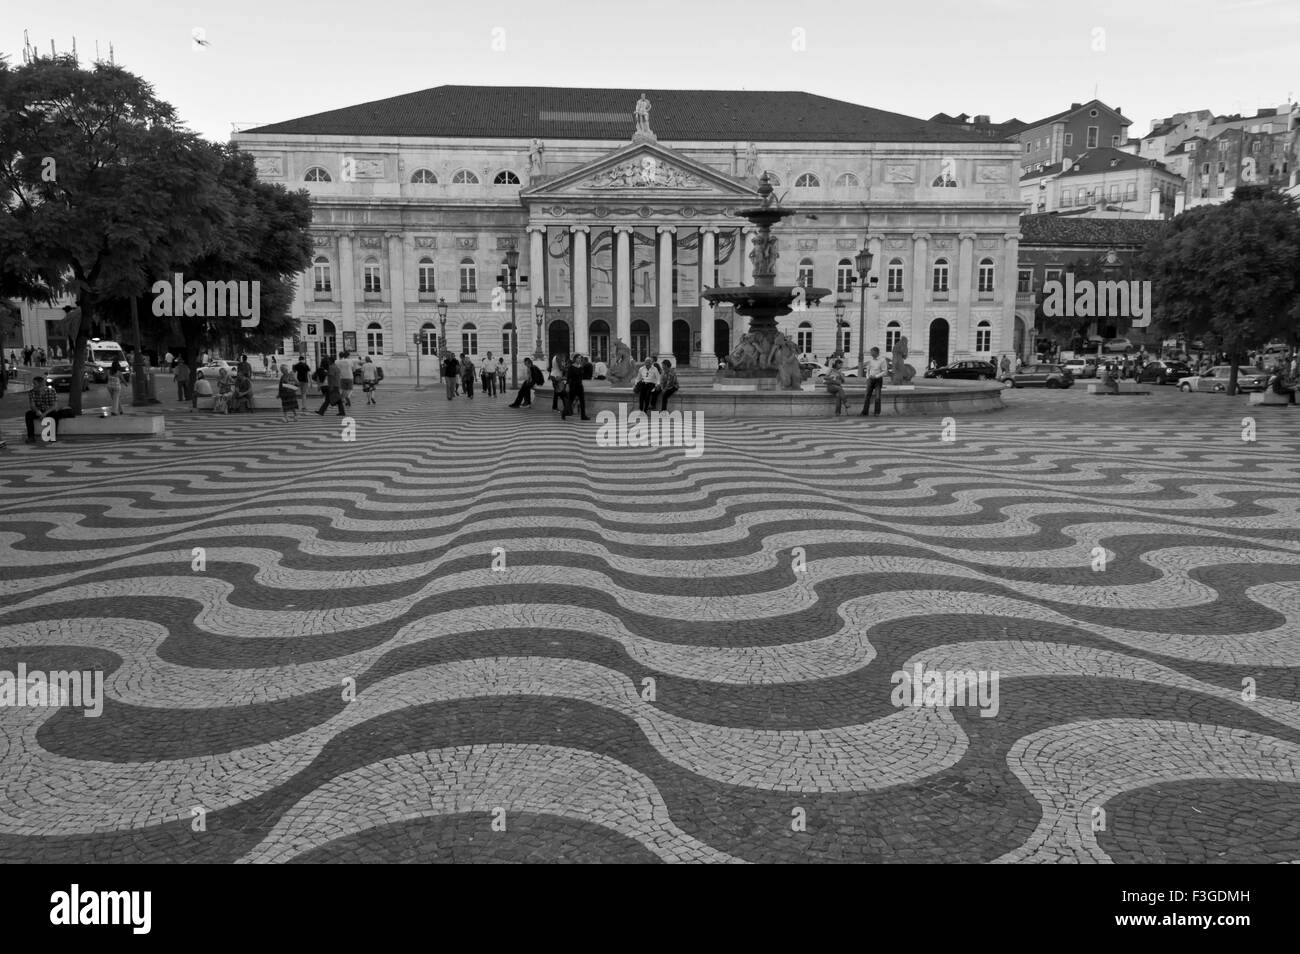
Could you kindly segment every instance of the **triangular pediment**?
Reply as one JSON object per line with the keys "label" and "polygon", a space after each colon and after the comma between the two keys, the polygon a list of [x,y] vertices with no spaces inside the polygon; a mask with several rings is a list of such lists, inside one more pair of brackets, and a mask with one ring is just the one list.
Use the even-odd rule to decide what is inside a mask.
{"label": "triangular pediment", "polygon": [[752,202],[760,198],[755,187],[655,142],[635,142],[575,168],[521,190],[521,199],[592,198],[603,196],[625,199],[645,199],[660,196],[741,200]]}

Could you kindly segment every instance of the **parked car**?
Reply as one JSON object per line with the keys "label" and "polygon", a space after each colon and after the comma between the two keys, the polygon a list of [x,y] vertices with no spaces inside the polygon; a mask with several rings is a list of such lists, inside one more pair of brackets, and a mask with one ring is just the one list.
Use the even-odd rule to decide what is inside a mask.
{"label": "parked car", "polygon": [[981,361],[967,360],[954,362],[944,366],[926,371],[923,377],[930,378],[976,380],[984,381],[998,379],[998,370],[990,363]]}
{"label": "parked car", "polygon": [[[46,370],[44,375],[56,392],[61,391],[70,393],[72,380],[72,364],[60,364],[52,366]],[[83,371],[81,391],[88,391],[94,372],[87,367]]]}
{"label": "parked car", "polygon": [[1105,353],[1121,353],[1125,354],[1130,353],[1135,350],[1135,347],[1129,339],[1125,337],[1117,337],[1104,340],[1102,344],[1102,351]]}
{"label": "parked car", "polygon": [[[1181,380],[1178,385],[1181,391],[1222,392],[1226,390],[1231,370],[1230,365],[1220,365],[1212,368],[1204,374],[1192,375]],[[1267,383],[1267,376],[1253,368],[1244,366],[1238,366],[1237,388],[1242,391],[1262,391]]]}
{"label": "parked car", "polygon": [[1096,366],[1095,359],[1090,365],[1084,358],[1074,358],[1063,363],[1063,367],[1070,371],[1073,377],[1077,379],[1088,377],[1094,377],[1096,372]]}
{"label": "parked car", "polygon": [[1067,388],[1073,386],[1074,380],[1072,372],[1063,365],[1046,363],[1024,365],[1019,371],[1002,376],[1003,383],[1013,387],[1042,386],[1049,388]]}
{"label": "parked car", "polygon": [[1142,383],[1169,384],[1176,384],[1194,373],[1188,365],[1182,362],[1169,360],[1154,360],[1147,363],[1142,369],[1138,376],[1138,381]]}
{"label": "parked car", "polygon": [[805,361],[800,363],[803,380],[811,380],[819,382],[826,376],[830,369],[828,366],[814,362]]}
{"label": "parked car", "polygon": [[236,363],[223,359],[210,359],[207,363],[198,369],[197,376],[203,377],[214,381],[219,377],[219,373],[222,368],[226,369],[232,378],[237,376],[238,367]]}

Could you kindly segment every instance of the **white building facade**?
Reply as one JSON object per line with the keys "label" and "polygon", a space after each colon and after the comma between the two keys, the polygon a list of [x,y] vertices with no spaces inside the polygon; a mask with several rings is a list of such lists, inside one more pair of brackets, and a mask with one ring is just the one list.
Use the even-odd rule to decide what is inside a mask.
{"label": "white building facade", "polygon": [[[862,308],[852,260],[865,244],[879,282],[866,299],[866,345],[890,349],[896,336],[908,335],[911,353],[938,360],[1031,349],[1015,322],[1019,148],[958,129],[803,93],[604,90],[503,87],[442,87],[243,132],[234,141],[254,156],[262,179],[309,191],[313,200],[314,263],[301,277],[294,307],[300,337],[286,346],[325,354],[348,350],[373,355],[395,374],[414,374],[416,361],[434,362],[440,350],[510,356],[510,296],[497,286],[507,251],[518,251],[520,282],[514,311],[520,356],[581,352],[603,360],[621,339],[637,356],[674,357],[677,362],[712,369],[745,332],[744,319],[699,298],[707,286],[751,282],[748,224],[735,213],[757,204],[757,177],[768,171],[778,197],[801,213],[780,223],[777,283],[829,286],[837,295],[780,322],[802,350],[824,356],[841,349],[856,356]],[[832,308],[837,298],[846,304],[846,327],[837,327]],[[647,100],[648,122],[633,121],[638,97]]]}

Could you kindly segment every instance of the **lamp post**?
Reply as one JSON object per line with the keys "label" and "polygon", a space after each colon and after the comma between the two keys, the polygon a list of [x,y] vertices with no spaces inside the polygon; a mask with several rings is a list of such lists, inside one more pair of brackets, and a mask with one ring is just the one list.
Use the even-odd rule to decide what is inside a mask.
{"label": "lamp post", "polygon": [[423,330],[416,332],[413,338],[416,354],[416,366],[417,378],[415,390],[421,390],[420,381],[420,356],[422,348]]}
{"label": "lamp post", "polygon": [[[439,356],[441,360],[447,354],[446,339],[446,323],[448,308],[444,298],[440,298],[436,307],[440,324],[440,340]],[[439,376],[441,381],[442,369],[442,362],[440,359],[439,364]]]}
{"label": "lamp post", "polygon": [[869,285],[868,278],[873,260],[873,254],[864,246],[855,256],[855,267],[858,273],[858,284],[861,292],[858,360],[858,376],[861,380],[864,374],[865,305]]}
{"label": "lamp post", "polygon": [[515,248],[507,249],[503,273],[499,276],[502,283],[510,293],[511,299],[511,326],[512,388],[518,388],[518,340],[516,312],[518,284],[527,284],[527,277],[518,274],[519,251]]}
{"label": "lamp post", "polygon": [[545,306],[540,296],[534,306],[535,316],[537,327],[536,345],[534,355],[535,359],[544,360],[545,354],[541,345],[542,340],[543,326],[545,318]]}
{"label": "lamp post", "polygon": [[842,330],[847,324],[844,320],[846,309],[846,305],[842,299],[837,299],[833,308],[835,319],[836,334],[835,347],[834,351],[842,353]]}

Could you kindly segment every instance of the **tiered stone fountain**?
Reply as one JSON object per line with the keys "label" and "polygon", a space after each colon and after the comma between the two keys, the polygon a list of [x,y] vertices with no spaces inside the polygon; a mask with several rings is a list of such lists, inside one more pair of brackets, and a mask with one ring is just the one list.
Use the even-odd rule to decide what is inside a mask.
{"label": "tiered stone fountain", "polygon": [[753,284],[705,289],[701,296],[713,304],[731,303],[738,314],[750,319],[749,329],[726,359],[726,368],[718,372],[714,388],[726,390],[800,390],[802,382],[797,344],[777,329],[777,319],[791,313],[797,300],[813,306],[832,292],[827,288],[775,285],[777,240],[771,233],[772,225],[794,214],[795,210],[777,207],[772,200],[773,189],[768,176],[765,172],[757,188],[763,204],[759,207],[741,210],[738,214],[756,226],[758,231],[750,257],[753,265]]}

